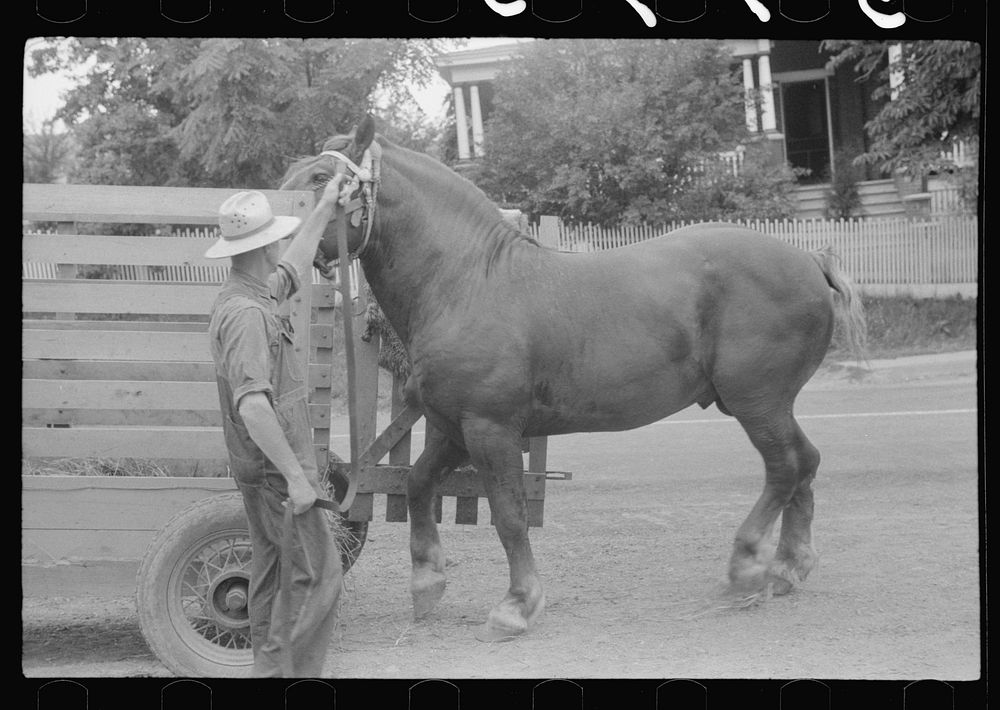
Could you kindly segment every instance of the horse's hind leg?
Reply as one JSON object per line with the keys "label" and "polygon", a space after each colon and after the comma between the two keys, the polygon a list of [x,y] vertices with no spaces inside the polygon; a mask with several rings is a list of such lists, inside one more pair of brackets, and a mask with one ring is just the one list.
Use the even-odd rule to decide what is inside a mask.
{"label": "horse's hind leg", "polygon": [[788,592],[798,582],[805,579],[817,562],[818,557],[812,545],[811,523],[813,519],[814,503],[811,485],[821,459],[819,453],[795,422],[796,435],[795,440],[798,468],[798,483],[792,496],[783,511],[780,536],[774,562],[768,574],[774,579],[774,593],[781,594]]}
{"label": "horse's hind leg", "polygon": [[[817,558],[811,548],[812,494],[810,485],[819,461],[819,454],[802,432],[791,413],[791,401],[778,406],[766,408],[763,414],[735,414],[765,463],[765,487],[750,513],[737,532],[730,564],[729,577],[733,591],[743,594],[759,593],[771,582],[773,592],[782,593],[789,591],[795,580],[805,578]],[[769,542],[771,532],[779,514],[784,515],[777,557],[772,557]]]}
{"label": "horse's hind leg", "polygon": [[492,641],[512,637],[527,631],[544,609],[544,594],[536,569],[528,537],[527,506],[523,478],[523,464],[520,434],[486,420],[476,420],[463,423],[463,434],[472,462],[483,479],[487,493],[494,524],[508,558],[510,577],[509,589],[503,600],[492,609],[485,624],[477,629],[476,636],[481,641]]}
{"label": "horse's hind leg", "polygon": [[446,587],[445,558],[435,521],[434,504],[438,476],[444,471],[452,469],[463,461],[466,455],[464,451],[429,423],[426,427],[426,440],[424,450],[410,470],[407,481],[407,497],[410,520],[410,545],[412,565],[411,588],[415,619],[427,614],[441,598]]}

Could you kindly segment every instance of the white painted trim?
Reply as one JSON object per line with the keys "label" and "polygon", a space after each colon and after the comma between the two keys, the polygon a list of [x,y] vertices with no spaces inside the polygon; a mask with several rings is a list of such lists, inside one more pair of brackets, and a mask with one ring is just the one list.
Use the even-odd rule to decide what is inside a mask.
{"label": "white painted trim", "polygon": [[483,153],[484,130],[478,85],[474,84],[470,86],[470,97],[473,143],[473,152],[476,157],[482,157]]}
{"label": "white painted trim", "polygon": [[824,68],[777,72],[773,72],[771,76],[774,82],[789,83],[805,81],[816,81],[833,75],[834,71]]}
{"label": "white painted trim", "polygon": [[761,112],[761,127],[766,132],[776,131],[776,121],[773,95],[774,81],[771,73],[769,56],[765,54],[758,57],[758,75],[759,87],[762,93]]}
{"label": "white painted trim", "polygon": [[829,158],[828,167],[832,176],[834,167],[834,140],[832,126],[832,111],[830,95],[829,78],[824,76],[825,102],[828,138],[828,150]]}
{"label": "white painted trim", "polygon": [[470,152],[468,132],[468,126],[466,118],[464,99],[464,93],[461,86],[456,86],[453,90],[454,95],[459,159],[462,160],[467,160],[471,157]]}
{"label": "white painted trim", "polygon": [[744,86],[745,116],[746,126],[751,133],[758,133],[758,128],[756,102],[752,100],[751,94],[755,90],[753,72],[753,64],[752,59],[748,57],[744,57],[742,61],[743,82]]}

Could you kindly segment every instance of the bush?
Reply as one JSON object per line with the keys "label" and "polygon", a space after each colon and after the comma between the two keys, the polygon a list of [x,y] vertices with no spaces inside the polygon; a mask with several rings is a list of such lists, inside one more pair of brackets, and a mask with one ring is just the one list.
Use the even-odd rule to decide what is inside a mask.
{"label": "bush", "polygon": [[734,176],[729,165],[720,161],[710,161],[703,176],[695,180],[670,203],[670,214],[666,215],[664,221],[727,221],[743,219],[790,219],[795,213],[794,189],[798,172],[776,158],[763,143],[753,143],[745,148],[743,164],[738,174]]}
{"label": "bush", "polygon": [[839,151],[834,154],[832,169],[828,168],[825,176],[832,186],[825,193],[826,204],[825,209],[825,217],[829,219],[847,219],[853,216],[862,204],[858,186],[861,176],[861,170],[853,164],[853,160],[847,153]]}

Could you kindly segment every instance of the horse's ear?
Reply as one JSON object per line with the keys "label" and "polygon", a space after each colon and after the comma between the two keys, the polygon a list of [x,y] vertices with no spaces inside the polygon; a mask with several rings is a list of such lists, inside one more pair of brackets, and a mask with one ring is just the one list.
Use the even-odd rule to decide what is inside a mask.
{"label": "horse's ear", "polygon": [[358,155],[362,153],[369,147],[374,137],[375,131],[375,122],[373,117],[368,113],[359,125],[354,129],[354,147]]}

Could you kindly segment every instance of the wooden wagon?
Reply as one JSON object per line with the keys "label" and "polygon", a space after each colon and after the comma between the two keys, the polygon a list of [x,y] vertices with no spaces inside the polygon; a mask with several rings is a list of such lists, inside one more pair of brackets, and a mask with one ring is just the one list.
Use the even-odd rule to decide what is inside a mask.
{"label": "wooden wagon", "polygon": [[[248,674],[252,662],[246,604],[251,548],[240,496],[228,474],[206,320],[226,268],[202,256],[213,236],[185,236],[185,229],[215,225],[218,206],[236,190],[179,188],[30,184],[23,187],[22,378],[22,585],[25,596],[119,595],[134,587],[142,632],[151,648],[168,668],[181,675],[239,676]],[[401,403],[399,382],[393,381],[388,425],[379,430],[377,338],[343,343],[355,349],[353,380],[357,403],[358,493],[344,517],[352,537],[342,553],[347,568],[362,550],[369,521],[383,510],[388,523],[407,520],[405,481],[411,458],[411,429],[421,416]],[[331,394],[343,369],[336,347],[337,287],[318,276],[287,304],[310,385],[310,416],[319,468],[326,471],[331,451]],[[451,473],[441,482],[441,496],[455,497],[455,523],[476,524],[484,489],[473,469]],[[568,474],[545,474],[546,440],[530,440],[525,477],[531,525],[541,526],[546,479]],[[276,214],[306,217],[314,204],[312,192],[265,191]],[[55,460],[97,460],[110,475],[37,475]],[[360,272],[354,286],[342,284],[355,334],[364,331],[364,294]],[[156,463],[165,476],[116,476],[115,467],[127,459]],[[350,464],[331,465],[334,486],[342,496]]]}

